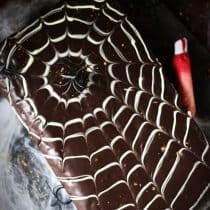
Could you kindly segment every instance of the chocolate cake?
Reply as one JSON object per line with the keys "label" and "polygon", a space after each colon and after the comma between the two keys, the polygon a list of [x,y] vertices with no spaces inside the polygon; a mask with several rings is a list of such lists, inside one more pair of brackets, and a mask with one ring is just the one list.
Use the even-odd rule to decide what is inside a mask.
{"label": "chocolate cake", "polygon": [[1,67],[0,88],[1,92],[9,101],[21,121],[49,163],[58,178],[64,186],[77,208],[90,210],[101,209],[107,210],[116,209],[120,210],[145,209],[153,210],[174,209],[181,210],[196,209],[205,203],[210,191],[210,154],[209,145],[202,133],[192,118],[184,109],[176,91],[164,76],[161,64],[148,50],[139,33],[124,13],[120,9],[116,1],[94,0],[72,0],[62,3],[56,8],[40,18],[21,31],[2,42],[0,46],[0,57]]}

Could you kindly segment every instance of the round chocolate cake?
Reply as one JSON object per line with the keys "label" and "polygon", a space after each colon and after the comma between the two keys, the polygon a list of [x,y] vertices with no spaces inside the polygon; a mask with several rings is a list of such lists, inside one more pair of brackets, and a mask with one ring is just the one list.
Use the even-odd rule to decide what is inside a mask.
{"label": "round chocolate cake", "polygon": [[49,163],[58,178],[64,186],[78,209],[91,210],[99,209],[108,210],[116,209],[121,210],[143,209],[154,210],[173,209],[180,210],[197,209],[205,203],[210,192],[210,154],[209,145],[194,121],[184,110],[176,91],[164,76],[161,65],[149,52],[139,33],[127,17],[119,8],[116,1],[94,0],[71,0],[62,3],[56,8],[43,16],[26,28],[2,42],[0,46],[0,59],[1,65],[0,88],[2,94],[7,97],[21,121]]}

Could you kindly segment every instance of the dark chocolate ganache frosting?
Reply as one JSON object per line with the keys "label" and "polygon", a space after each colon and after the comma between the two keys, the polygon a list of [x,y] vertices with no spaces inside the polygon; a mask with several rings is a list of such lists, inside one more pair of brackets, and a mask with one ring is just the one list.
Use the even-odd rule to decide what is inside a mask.
{"label": "dark chocolate ganache frosting", "polygon": [[124,13],[121,12],[115,1],[95,0],[71,0],[63,3],[43,16],[21,31],[2,42],[0,46],[0,58],[1,66],[0,89],[2,94],[7,97],[21,121],[46,158],[60,181],[68,192],[78,209],[93,210],[97,209],[110,210],[114,209],[123,210],[141,209],[154,210],[172,209],[181,210],[196,209],[204,203],[210,192],[210,154],[209,145],[194,121],[183,109],[178,94],[165,77],[160,63],[151,55],[137,30]]}

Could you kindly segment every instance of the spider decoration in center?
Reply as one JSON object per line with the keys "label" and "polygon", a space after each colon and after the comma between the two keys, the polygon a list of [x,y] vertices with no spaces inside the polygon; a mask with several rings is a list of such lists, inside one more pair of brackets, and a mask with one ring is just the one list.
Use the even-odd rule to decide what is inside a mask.
{"label": "spider decoration in center", "polygon": [[71,60],[70,58],[65,58],[56,63],[56,68],[58,68],[55,72],[55,78],[53,84],[55,86],[61,89],[61,94],[62,96],[66,96],[70,94],[73,98],[74,97],[80,94],[86,87],[89,79],[89,75],[92,71],[91,67],[86,64],[83,60],[80,60],[80,62],[76,61],[76,62]]}

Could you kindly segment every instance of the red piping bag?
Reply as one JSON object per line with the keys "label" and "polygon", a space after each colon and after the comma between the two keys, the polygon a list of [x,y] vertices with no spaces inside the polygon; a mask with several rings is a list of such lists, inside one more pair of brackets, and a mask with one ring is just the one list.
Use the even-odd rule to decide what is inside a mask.
{"label": "red piping bag", "polygon": [[194,117],[196,113],[196,107],[195,103],[193,86],[192,79],[191,69],[190,60],[188,52],[188,43],[186,38],[183,38],[175,42],[175,46],[174,44],[175,50],[173,60],[173,67],[176,73],[176,74],[178,81],[178,86],[181,97],[184,104],[190,112],[192,117]]}

